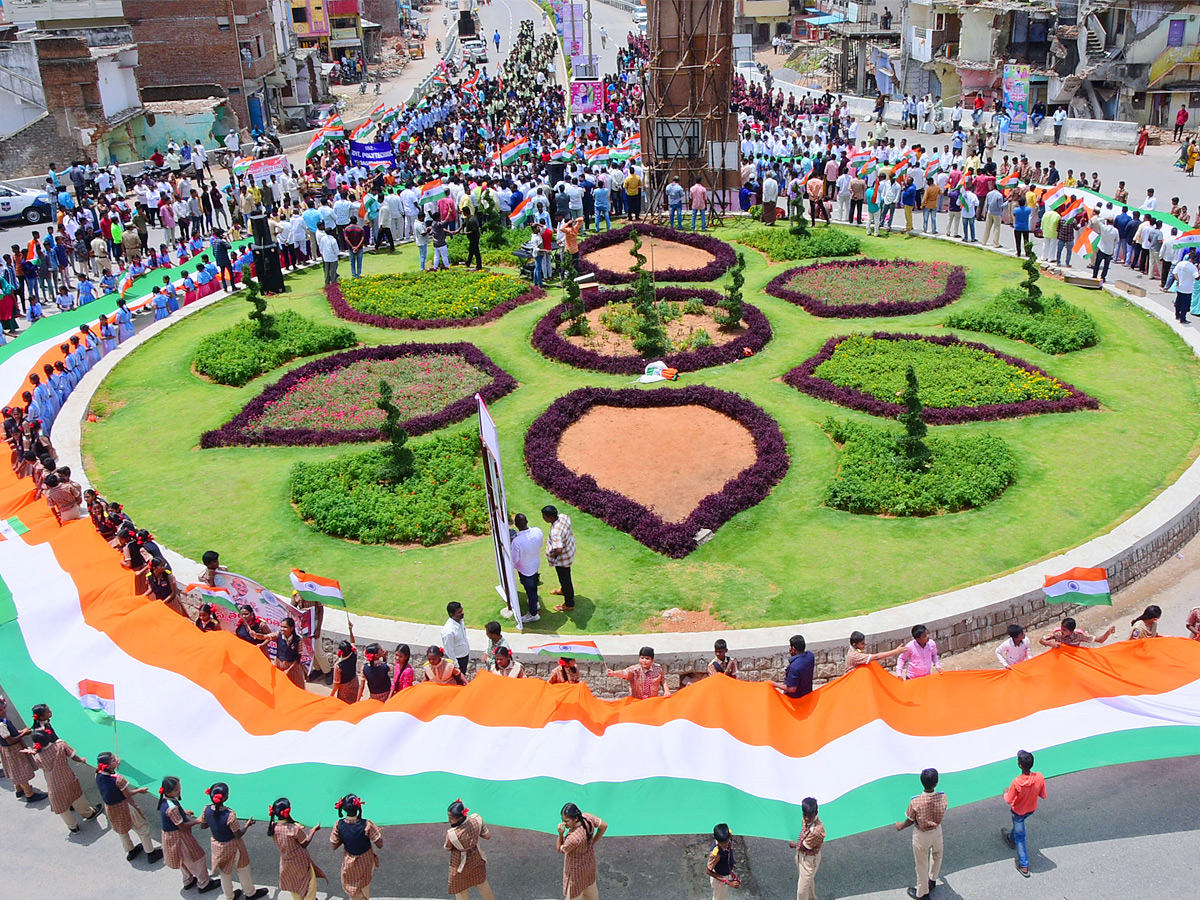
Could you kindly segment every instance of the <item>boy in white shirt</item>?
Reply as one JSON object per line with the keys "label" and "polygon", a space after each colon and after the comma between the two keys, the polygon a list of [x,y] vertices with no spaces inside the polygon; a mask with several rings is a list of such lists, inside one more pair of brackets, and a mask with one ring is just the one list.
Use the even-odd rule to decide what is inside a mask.
{"label": "boy in white shirt", "polygon": [[995,653],[1003,668],[1011,668],[1015,665],[1030,658],[1031,652],[1031,642],[1022,627],[1017,624],[1010,624],[1007,629],[1009,638],[996,648]]}

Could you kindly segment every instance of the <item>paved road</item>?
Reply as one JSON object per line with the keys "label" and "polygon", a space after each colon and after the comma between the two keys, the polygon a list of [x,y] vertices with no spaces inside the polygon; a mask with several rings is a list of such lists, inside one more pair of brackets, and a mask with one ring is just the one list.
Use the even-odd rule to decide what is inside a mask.
{"label": "paved road", "polygon": [[[1050,797],[1029,824],[1032,880],[1021,879],[997,831],[1008,819],[1000,799],[952,810],[947,820],[944,883],[934,895],[939,900],[966,898],[1131,898],[1186,897],[1194,887],[1194,861],[1200,853],[1200,831],[1194,813],[1200,806],[1199,762],[1195,758],[1133,764],[1061,777],[1049,782]],[[0,797],[0,885],[0,897],[27,896],[19,886],[37,886],[36,895],[51,900],[159,900],[179,894],[179,873],[143,862],[126,863],[117,837],[109,831],[103,816],[72,837],[43,802],[30,809],[6,793]],[[605,839],[598,848],[600,894],[607,900],[703,900],[711,895],[701,869],[708,842],[702,835]],[[887,828],[827,843],[816,885],[821,899],[902,897],[913,875],[909,837]],[[447,869],[440,825],[385,828],[385,848],[372,893],[375,898],[444,898]],[[531,900],[560,897],[561,865],[551,836],[495,827],[488,852],[490,880],[499,900]],[[783,841],[748,839],[739,847],[745,887],[737,896],[743,900],[784,900],[795,895],[794,859]],[[247,838],[257,883],[275,887],[278,855],[260,823]],[[319,896],[345,897],[337,878],[339,863],[327,843],[327,829],[314,842],[314,859],[335,879]],[[198,809],[202,798],[199,785],[185,785],[185,799]],[[705,829],[724,817],[714,810],[713,822],[687,823]],[[95,802],[95,790],[79,769],[86,790]]]}

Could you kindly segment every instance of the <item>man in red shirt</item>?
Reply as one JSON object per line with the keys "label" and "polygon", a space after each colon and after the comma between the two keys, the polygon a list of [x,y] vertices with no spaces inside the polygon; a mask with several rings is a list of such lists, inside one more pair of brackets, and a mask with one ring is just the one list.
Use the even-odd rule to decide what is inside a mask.
{"label": "man in red shirt", "polygon": [[1174,130],[1174,141],[1179,143],[1182,139],[1183,132],[1189,118],[1189,114],[1185,106],[1181,105],[1177,114]]}
{"label": "man in red shirt", "polygon": [[1010,807],[1012,822],[1012,831],[1002,831],[1002,835],[1006,843],[1017,852],[1016,866],[1022,877],[1029,877],[1028,860],[1026,841],[1026,819],[1037,810],[1039,799],[1045,799],[1047,795],[1044,777],[1040,773],[1032,772],[1034,755],[1022,749],[1017,755],[1017,761],[1022,773],[1015,778],[1004,794],[1004,800]]}

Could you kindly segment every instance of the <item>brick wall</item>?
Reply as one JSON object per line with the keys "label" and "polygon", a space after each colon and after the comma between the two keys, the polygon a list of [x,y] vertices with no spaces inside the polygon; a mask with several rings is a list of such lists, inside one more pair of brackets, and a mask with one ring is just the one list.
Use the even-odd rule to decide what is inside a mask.
{"label": "brick wall", "polygon": [[53,115],[46,114],[0,142],[0,170],[10,177],[44,175],[48,161],[61,159],[60,165],[86,156],[73,139],[62,134]]}
{"label": "brick wall", "polygon": [[369,21],[382,25],[381,36],[386,39],[398,35],[400,31],[400,22],[397,2],[393,0],[363,0],[363,17]]}
{"label": "brick wall", "polygon": [[[124,11],[139,47],[139,81],[145,87],[161,89],[173,85],[217,84],[223,90],[242,125],[249,127],[249,113],[243,76],[252,81],[274,71],[276,56],[273,27],[268,3],[264,0],[197,0],[125,0]],[[238,42],[261,46],[262,54],[253,58],[250,65],[244,67],[238,52]],[[231,6],[237,18],[245,17],[245,22],[238,21],[223,31],[217,19],[230,21]]]}

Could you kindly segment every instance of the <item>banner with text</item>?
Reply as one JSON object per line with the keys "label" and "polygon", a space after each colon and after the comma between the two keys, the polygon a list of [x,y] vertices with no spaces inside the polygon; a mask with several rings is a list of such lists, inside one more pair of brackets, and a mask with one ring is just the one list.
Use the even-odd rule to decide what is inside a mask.
{"label": "banner with text", "polygon": [[360,142],[351,140],[350,145],[350,161],[352,165],[364,165],[368,167],[387,166],[394,166],[396,162],[392,145],[389,141],[377,142]]}

